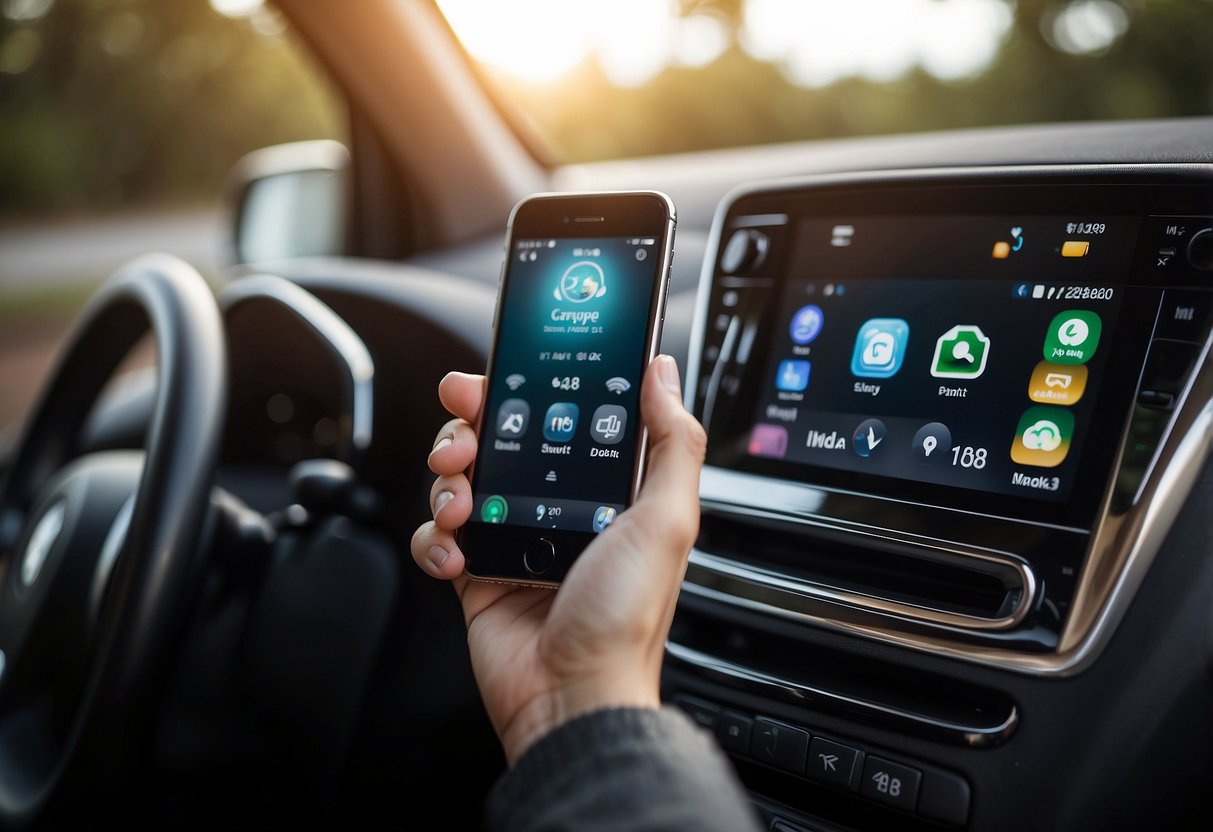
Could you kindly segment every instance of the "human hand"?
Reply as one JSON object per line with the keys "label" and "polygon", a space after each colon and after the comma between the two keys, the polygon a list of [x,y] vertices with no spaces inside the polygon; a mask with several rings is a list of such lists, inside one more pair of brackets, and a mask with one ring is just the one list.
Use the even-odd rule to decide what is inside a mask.
{"label": "human hand", "polygon": [[637,500],[588,546],[570,569],[559,590],[471,581],[464,573],[464,558],[453,533],[468,520],[472,510],[471,487],[465,472],[477,453],[476,426],[484,399],[484,377],[450,372],[439,385],[439,398],[454,418],[441,429],[428,463],[438,476],[430,494],[434,520],[420,526],[410,545],[415,561],[431,576],[452,581],[463,608],[473,669],[488,713],[512,765],[533,742],[575,716],[609,707],[659,707],[659,669],[688,555],[699,528],[698,481],[706,446],[704,430],[682,405],[677,364],[664,354],[651,363],[643,381],[640,404],[650,443],[647,474]]}

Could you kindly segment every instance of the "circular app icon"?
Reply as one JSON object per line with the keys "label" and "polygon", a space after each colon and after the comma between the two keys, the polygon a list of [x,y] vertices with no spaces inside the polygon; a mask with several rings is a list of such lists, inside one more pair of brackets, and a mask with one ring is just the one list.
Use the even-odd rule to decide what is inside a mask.
{"label": "circular app icon", "polygon": [[506,500],[502,496],[496,495],[492,495],[487,498],[482,505],[481,512],[481,517],[484,522],[494,524],[504,523],[508,512],[508,506]]}
{"label": "circular app icon", "polygon": [[614,520],[617,516],[617,512],[615,508],[606,506],[599,506],[595,512],[593,519],[593,529],[596,533],[600,533],[606,529]]}
{"label": "circular app icon", "polygon": [[875,418],[871,418],[864,421],[857,427],[852,437],[853,441],[852,447],[855,453],[862,458],[869,458],[883,442],[887,433],[887,428],[883,422]]}
{"label": "circular app icon", "polygon": [[803,345],[810,343],[820,334],[824,319],[823,312],[819,306],[810,304],[802,307],[796,312],[791,321],[790,328],[791,337],[796,344]]}
{"label": "circular app icon", "polygon": [[946,459],[951,450],[952,444],[952,437],[947,426],[939,422],[931,422],[918,429],[911,442],[913,452],[918,461],[924,463],[933,463]]}
{"label": "circular app icon", "polygon": [[580,261],[569,266],[564,273],[554,294],[557,300],[563,300],[575,303],[582,303],[605,294],[606,290],[605,274],[601,266],[594,261]]}

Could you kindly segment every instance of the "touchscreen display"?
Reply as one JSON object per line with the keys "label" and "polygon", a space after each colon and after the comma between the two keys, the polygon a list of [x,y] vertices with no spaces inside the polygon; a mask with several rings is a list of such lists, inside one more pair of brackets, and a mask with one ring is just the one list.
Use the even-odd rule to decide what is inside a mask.
{"label": "touchscreen display", "polygon": [[475,473],[473,521],[600,533],[628,502],[639,431],[638,401],[653,292],[661,262],[659,241],[653,238],[569,239],[515,240],[506,275],[480,441],[481,451]]}
{"label": "touchscreen display", "polygon": [[813,218],[799,222],[786,279],[778,289],[767,340],[766,361],[744,451],[754,458],[1059,502],[1070,496],[1113,344],[1139,219],[1121,217],[936,217]]}

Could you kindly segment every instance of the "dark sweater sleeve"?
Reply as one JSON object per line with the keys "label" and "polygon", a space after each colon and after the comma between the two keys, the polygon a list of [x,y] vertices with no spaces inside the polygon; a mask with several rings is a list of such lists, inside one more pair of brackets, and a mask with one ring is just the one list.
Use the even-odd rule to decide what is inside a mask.
{"label": "dark sweater sleeve", "polygon": [[701,830],[705,832],[758,832],[758,819],[730,764],[711,737],[681,712],[669,707],[658,710],[622,708],[594,712],[570,721],[538,741],[496,784],[487,803],[488,824],[494,832],[590,832],[628,830],[643,832]]}

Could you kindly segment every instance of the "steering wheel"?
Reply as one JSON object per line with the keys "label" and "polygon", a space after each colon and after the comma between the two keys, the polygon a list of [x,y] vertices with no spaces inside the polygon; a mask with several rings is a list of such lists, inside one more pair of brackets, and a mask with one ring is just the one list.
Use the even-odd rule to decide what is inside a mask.
{"label": "steering wheel", "polygon": [[[24,825],[42,817],[52,796],[70,783],[103,790],[106,779],[122,775],[126,753],[141,739],[141,708],[155,690],[202,565],[208,502],[225,414],[226,364],[221,319],[211,290],[192,267],[168,255],[145,255],[118,272],[89,302],[27,426],[0,493],[0,829]],[[143,451],[106,451],[79,456],[79,438],[93,403],[125,355],[150,328],[158,357],[156,400]]]}

